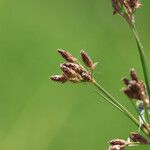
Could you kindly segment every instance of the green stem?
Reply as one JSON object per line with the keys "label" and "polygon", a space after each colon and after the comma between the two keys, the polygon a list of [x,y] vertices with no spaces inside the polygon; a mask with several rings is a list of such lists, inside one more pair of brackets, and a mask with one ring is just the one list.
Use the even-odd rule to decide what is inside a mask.
{"label": "green stem", "polygon": [[126,114],[120,107],[115,104],[113,103],[115,102],[113,102],[108,98],[101,93],[97,90],[95,90],[100,96],[113,106],[121,112],[126,115]]}
{"label": "green stem", "polygon": [[[146,58],[144,53],[142,44],[138,35],[138,32],[137,32],[135,24],[134,23],[130,25],[131,29],[133,32],[135,38],[139,53],[142,67],[145,81],[147,89],[148,96],[150,97],[150,80],[149,76],[150,77],[147,63]],[[150,123],[150,120],[147,108],[146,110],[146,114],[148,123]]]}
{"label": "green stem", "polygon": [[[93,79],[93,82],[92,82],[100,91],[100,92],[108,98],[116,105],[124,112],[125,112],[125,114],[130,120],[131,118],[131,122],[132,120],[136,125],[137,126],[139,127],[140,125],[139,121],[123,106],[112,96],[110,95],[112,94],[110,94],[100,85]],[[145,135],[149,137],[149,133],[143,126],[141,129]]]}

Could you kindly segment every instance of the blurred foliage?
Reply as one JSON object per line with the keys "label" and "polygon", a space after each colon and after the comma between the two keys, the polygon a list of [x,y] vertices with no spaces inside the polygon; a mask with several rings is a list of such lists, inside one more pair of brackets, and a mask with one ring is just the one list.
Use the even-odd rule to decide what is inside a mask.
{"label": "blurred foliage", "polygon": [[[79,53],[80,49],[85,49],[91,56],[94,60],[99,62],[95,75],[96,79],[123,104],[133,111],[128,99],[124,96],[120,90],[123,84],[119,81],[124,75],[128,74],[130,68],[134,67],[137,71],[143,80],[140,62],[134,40],[127,24],[123,21],[121,17],[112,15],[111,1],[107,0],[90,0],[88,1],[82,0],[0,0],[0,93],[0,149],[3,150],[93,150],[102,150],[107,148],[107,141],[113,138],[127,138],[129,133],[137,130],[133,123],[104,101],[89,87],[82,84],[73,85],[68,83],[63,85],[52,82],[48,80],[49,76],[53,74],[59,74],[59,63],[65,61],[57,55],[56,48],[62,48],[66,49],[79,58]],[[150,44],[149,40],[150,32],[149,28],[150,24],[149,15],[149,1],[143,1],[144,5],[137,13],[136,17],[137,27],[145,48],[147,58],[150,58]],[[131,149],[143,150],[143,147],[136,147]],[[144,150],[149,149],[149,147],[144,147]]]}

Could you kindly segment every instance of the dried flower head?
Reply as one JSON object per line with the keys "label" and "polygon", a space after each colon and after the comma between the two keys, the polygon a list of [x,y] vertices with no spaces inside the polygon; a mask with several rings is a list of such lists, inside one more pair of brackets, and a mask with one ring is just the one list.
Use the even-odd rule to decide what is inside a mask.
{"label": "dried flower head", "polygon": [[125,140],[121,139],[113,139],[115,140],[111,140],[109,143],[110,145],[108,150],[125,150],[125,149],[127,142]]}
{"label": "dried flower head", "polygon": [[68,52],[62,49],[58,49],[58,51],[64,59],[68,62],[76,62],[77,59],[74,57]]}
{"label": "dried flower head", "polygon": [[134,132],[132,132],[129,137],[130,137],[130,139],[134,142],[139,142],[141,144],[149,144],[148,140],[138,133]]}
{"label": "dried flower head", "polygon": [[134,14],[135,10],[142,6],[141,2],[139,1],[141,0],[112,0],[112,5],[114,10],[114,14],[118,13],[119,14],[124,18],[125,18],[128,23],[130,24],[134,22]]}
{"label": "dried flower head", "polygon": [[81,53],[83,61],[84,62],[86,66],[90,67],[91,70],[89,71],[86,70],[81,64],[77,62],[77,59],[73,57],[70,53],[64,50],[61,49],[57,51],[61,54],[61,55],[67,62],[63,64],[60,64],[60,69],[62,70],[63,74],[64,75],[57,75],[53,76],[50,78],[51,80],[63,83],[67,81],[70,81],[74,83],[85,82],[92,82],[93,80],[92,73],[91,73],[94,69],[95,68],[95,64],[93,64],[93,62],[89,56],[88,55],[88,54],[83,51]]}
{"label": "dried flower head", "polygon": [[146,88],[144,82],[138,80],[137,74],[136,73],[134,69],[131,69],[130,73],[131,79],[132,80],[126,79],[128,78],[123,78],[123,82],[128,86],[123,89],[123,90],[126,95],[131,99],[143,100],[144,101],[147,97]]}

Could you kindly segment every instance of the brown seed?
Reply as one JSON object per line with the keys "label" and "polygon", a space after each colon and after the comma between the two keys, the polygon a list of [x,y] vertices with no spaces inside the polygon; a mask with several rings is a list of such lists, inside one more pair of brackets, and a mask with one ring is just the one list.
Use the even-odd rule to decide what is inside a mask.
{"label": "brown seed", "polygon": [[51,80],[63,83],[67,81],[67,78],[63,75],[54,75],[50,77]]}
{"label": "brown seed", "polygon": [[58,51],[65,60],[69,62],[76,62],[78,60],[74,57],[68,52],[62,49],[58,49]]}

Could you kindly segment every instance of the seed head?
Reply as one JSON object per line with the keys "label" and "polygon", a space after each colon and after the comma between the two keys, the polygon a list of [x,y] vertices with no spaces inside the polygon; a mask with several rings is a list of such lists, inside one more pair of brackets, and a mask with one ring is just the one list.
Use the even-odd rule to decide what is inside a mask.
{"label": "seed head", "polygon": [[138,142],[142,144],[148,144],[149,143],[148,140],[138,133],[134,132],[132,132],[129,137],[130,137],[130,139],[134,142]]}
{"label": "seed head", "polygon": [[74,57],[68,52],[62,49],[58,49],[58,53],[62,54],[61,55],[66,61],[71,62],[76,62],[78,60]]}
{"label": "seed head", "polygon": [[125,18],[128,23],[131,24],[133,21],[134,23],[134,14],[135,10],[142,6],[141,2],[139,1],[141,0],[112,0],[112,5],[114,10],[114,14],[118,13],[119,14],[124,18]]}
{"label": "seed head", "polygon": [[141,81],[139,81],[136,73],[134,69],[131,69],[130,73],[131,79],[132,80],[130,80],[126,78],[127,77],[123,78],[123,82],[127,85],[127,87],[123,89],[124,93],[131,99],[144,100],[147,98],[146,88],[144,83]]}
{"label": "seed head", "polygon": [[90,72],[89,70],[88,72],[82,65],[78,63],[76,58],[75,58],[69,53],[64,50],[60,49],[58,51],[61,55],[67,62],[63,64],[60,64],[60,69],[62,70],[63,74],[64,75],[56,75],[51,77],[50,79],[54,81],[62,82],[63,83],[67,81],[68,81],[75,83],[86,82],[90,82],[94,79],[93,78],[91,73],[96,65],[97,64],[93,64],[92,60],[90,58],[86,53],[82,51],[82,54],[84,62],[87,66],[91,68]]}
{"label": "seed head", "polygon": [[67,80],[66,76],[62,75],[54,75],[50,77],[51,80],[63,83],[67,81]]}

